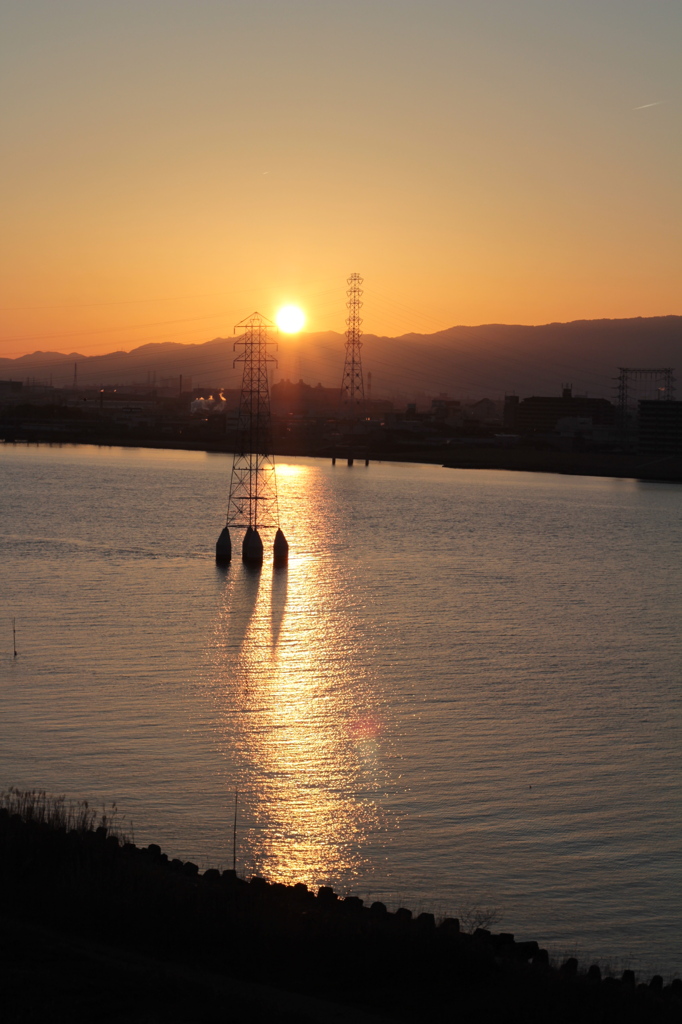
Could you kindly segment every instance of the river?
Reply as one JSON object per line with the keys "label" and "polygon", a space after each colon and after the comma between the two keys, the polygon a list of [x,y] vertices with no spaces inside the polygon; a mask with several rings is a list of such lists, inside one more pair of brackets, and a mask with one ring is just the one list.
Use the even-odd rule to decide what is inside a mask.
{"label": "river", "polygon": [[[682,688],[681,487],[648,482],[375,463],[368,467],[301,458],[277,460],[281,518],[291,549],[289,568],[216,567],[212,552],[224,519],[231,457],[207,453],[80,446],[0,444],[0,533],[2,613],[0,617],[0,783],[118,804],[139,843],[158,842],[172,856],[219,868],[232,866],[232,818],[238,790],[237,868],[276,880],[334,885],[338,892],[473,920],[490,910],[501,930],[536,939],[552,953],[670,975],[682,968]],[[16,619],[18,657],[12,655],[12,618]]]}

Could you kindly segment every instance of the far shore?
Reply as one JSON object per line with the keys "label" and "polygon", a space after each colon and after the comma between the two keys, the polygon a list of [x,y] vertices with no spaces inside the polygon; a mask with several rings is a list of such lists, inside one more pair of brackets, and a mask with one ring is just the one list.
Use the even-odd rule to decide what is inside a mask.
{"label": "far shore", "polygon": [[[275,458],[295,457],[336,458],[337,464],[346,464],[350,455],[356,465],[363,465],[366,458],[371,462],[404,462],[441,465],[447,468],[477,469],[615,478],[674,483],[682,483],[682,454],[650,454],[625,452],[561,451],[529,446],[499,447],[468,443],[464,441],[438,446],[402,446],[400,450],[362,444],[352,448],[345,444],[336,446],[317,446],[306,444],[274,444]],[[5,444],[85,445],[189,451],[232,454],[234,449],[222,439],[169,439],[55,434],[49,431],[30,430],[0,439]]]}

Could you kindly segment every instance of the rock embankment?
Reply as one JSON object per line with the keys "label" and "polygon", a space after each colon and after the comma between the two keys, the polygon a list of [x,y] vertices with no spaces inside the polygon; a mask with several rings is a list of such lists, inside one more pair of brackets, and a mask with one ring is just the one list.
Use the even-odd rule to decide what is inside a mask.
{"label": "rock embankment", "polygon": [[[388,1020],[426,1021],[430,1020],[556,1022],[613,1022],[678,1021],[682,1014],[682,980],[665,985],[659,975],[638,984],[631,970],[617,978],[603,978],[597,964],[583,970],[574,958],[556,967],[536,942],[517,942],[510,933],[462,932],[456,919],[437,921],[431,913],[413,914],[404,907],[392,913],[379,901],[367,906],[357,897],[340,898],[328,887],[313,893],[303,885],[286,886],[256,878],[246,881],[231,871],[199,870],[195,864],[169,859],[156,844],[141,849],[103,830],[74,832],[23,819],[0,809],[0,894],[7,927],[19,922],[137,955],[152,956],[177,975],[189,969],[213,978],[239,978],[347,1006],[350,1019],[361,1010]],[[193,1020],[213,1020],[194,981]],[[97,1020],[109,1020],[102,1010]]]}

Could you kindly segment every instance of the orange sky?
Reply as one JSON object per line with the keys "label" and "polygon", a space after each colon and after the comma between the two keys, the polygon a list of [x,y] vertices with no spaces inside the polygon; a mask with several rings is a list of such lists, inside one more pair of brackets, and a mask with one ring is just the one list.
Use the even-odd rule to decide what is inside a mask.
{"label": "orange sky", "polygon": [[298,302],[308,311],[310,330],[344,330],[345,277],[356,270],[365,276],[365,328],[379,334],[427,333],[456,324],[533,323],[584,318],[680,314],[680,111],[682,6],[662,0],[348,0],[59,0],[10,0],[3,5],[0,27],[4,103],[2,178],[3,216],[0,355],[14,356],[39,349],[94,354],[157,341],[199,342],[224,334],[255,308],[271,317],[280,303]]}

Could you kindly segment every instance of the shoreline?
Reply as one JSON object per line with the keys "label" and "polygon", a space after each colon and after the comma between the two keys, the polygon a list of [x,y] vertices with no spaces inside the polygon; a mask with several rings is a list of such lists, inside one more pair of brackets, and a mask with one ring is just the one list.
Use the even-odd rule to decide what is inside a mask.
{"label": "shoreline", "polygon": [[[628,479],[664,483],[682,483],[682,455],[650,455],[619,452],[564,452],[525,447],[503,448],[463,444],[395,451],[368,448],[369,462],[403,462],[440,465],[446,468],[491,470]],[[233,447],[220,440],[165,440],[152,438],[86,437],[75,435],[54,436],[47,432],[36,431],[27,436],[0,439],[1,445],[87,445],[95,447],[112,447],[205,452],[215,454],[233,454]],[[299,457],[331,459],[335,456],[339,465],[346,461],[349,450],[347,446],[317,448],[307,445],[274,445],[274,458]],[[359,465],[365,461],[364,446],[361,454],[356,452],[355,459]]]}
{"label": "shoreline", "polygon": [[[170,859],[155,843],[141,849],[95,821],[69,829],[69,822],[31,819],[0,808],[0,886],[3,896],[4,959],[30,976],[32,991],[5,989],[4,1003],[16,1001],[17,1020],[43,1019],[26,1013],[26,999],[40,999],[41,984],[55,967],[102,1009],[108,997],[133,1004],[161,1003],[164,1021],[178,1005],[187,1005],[181,1020],[218,1021],[227,996],[252,1020],[313,1021],[415,1021],[443,1019],[450,1014],[464,1021],[584,1022],[673,1022],[682,1013],[682,980],[656,975],[638,984],[634,971],[604,978],[598,964],[581,966],[573,956],[558,964],[534,941],[516,941],[513,935],[480,928],[471,933],[461,931],[459,921],[401,908],[392,913],[379,901],[367,907],[356,897],[341,898],[325,885],[315,893],[302,884],[287,886],[254,876],[248,881],[232,871],[200,870],[195,863]],[[64,997],[70,1011],[74,995],[67,984]],[[142,1018],[122,1015],[118,1004],[115,1021]],[[112,979],[126,991],[111,994]]]}

